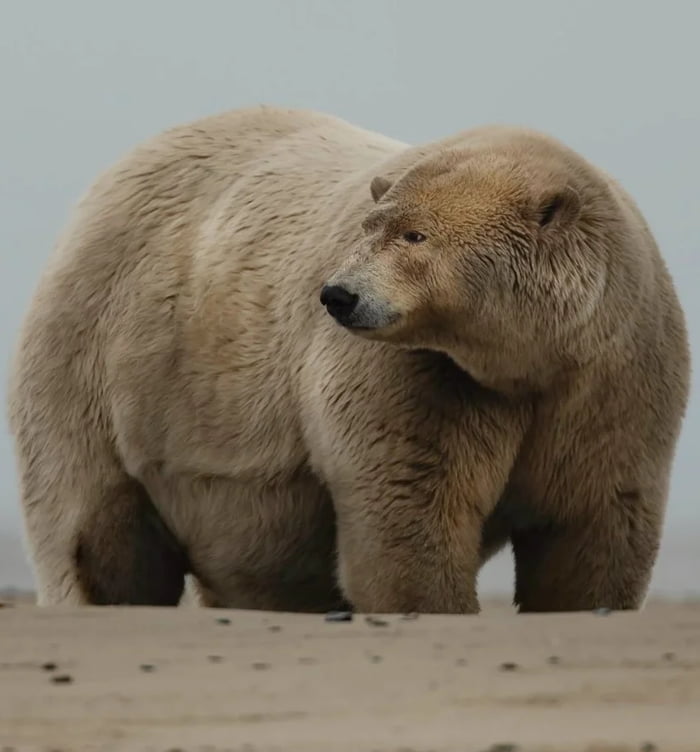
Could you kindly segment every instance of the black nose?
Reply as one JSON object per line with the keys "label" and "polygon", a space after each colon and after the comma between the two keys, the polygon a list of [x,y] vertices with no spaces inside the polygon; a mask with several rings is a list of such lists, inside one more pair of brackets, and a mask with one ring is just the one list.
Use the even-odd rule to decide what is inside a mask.
{"label": "black nose", "polygon": [[358,301],[358,296],[337,285],[327,285],[322,288],[320,300],[330,314],[339,321],[347,319],[354,309]]}

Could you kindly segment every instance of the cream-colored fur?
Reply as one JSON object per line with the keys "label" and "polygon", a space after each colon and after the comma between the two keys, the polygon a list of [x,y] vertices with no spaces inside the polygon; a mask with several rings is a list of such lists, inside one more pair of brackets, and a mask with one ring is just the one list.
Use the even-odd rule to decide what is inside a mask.
{"label": "cream-colored fur", "polygon": [[[241,607],[321,610],[349,601],[358,610],[476,612],[476,575],[485,558],[511,539],[517,560],[516,599],[522,610],[639,607],[657,551],[673,454],[687,398],[689,362],[683,318],[669,276],[643,219],[621,187],[565,147],[543,135],[513,128],[482,128],[415,148],[317,113],[261,108],[227,113],[171,130],[142,145],[101,176],[83,199],[39,286],[22,331],[11,387],[10,414],[17,447],[25,517],[42,603],[178,602],[186,570],[194,572],[206,603]],[[355,319],[337,323],[318,301],[321,290],[336,285],[358,298]]]}

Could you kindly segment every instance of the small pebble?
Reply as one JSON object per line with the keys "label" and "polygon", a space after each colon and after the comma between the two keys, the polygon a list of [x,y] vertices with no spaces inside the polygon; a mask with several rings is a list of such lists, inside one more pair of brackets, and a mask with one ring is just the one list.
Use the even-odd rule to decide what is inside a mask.
{"label": "small pebble", "polygon": [[151,664],[141,664],[139,667],[140,670],[145,673],[150,673],[155,671],[155,666]]}
{"label": "small pebble", "polygon": [[254,662],[251,667],[255,670],[266,670],[270,668],[270,664],[265,662]]}
{"label": "small pebble", "polygon": [[601,607],[593,610],[593,614],[599,616],[607,616],[611,614],[612,613],[612,609],[605,607]]}
{"label": "small pebble", "polygon": [[378,655],[371,655],[369,658],[371,663],[376,664],[382,662],[382,657]]}
{"label": "small pebble", "polygon": [[547,658],[547,663],[551,665],[557,665],[561,662],[559,656],[554,655]]}
{"label": "small pebble", "polygon": [[466,666],[467,664],[467,660],[464,658],[459,658],[455,661],[455,665],[460,666]]}
{"label": "small pebble", "polygon": [[207,655],[207,660],[212,663],[219,663],[223,661],[223,657],[219,655],[209,655],[208,657]]}
{"label": "small pebble", "polygon": [[368,615],[365,620],[368,625],[376,627],[386,627],[389,623],[385,620],[376,616]]}
{"label": "small pebble", "polygon": [[41,665],[41,669],[44,671],[50,672],[56,670],[57,666],[57,664],[53,662],[46,662]]}
{"label": "small pebble", "polygon": [[51,682],[55,684],[69,684],[73,682],[72,676],[65,674],[59,674],[51,676]]}
{"label": "small pebble", "polygon": [[220,617],[216,619],[216,623],[223,625],[230,625],[231,623],[231,619],[226,617]]}
{"label": "small pebble", "polygon": [[275,633],[282,631],[282,627],[279,625],[272,625],[268,627],[268,631]]}
{"label": "small pebble", "polygon": [[352,612],[348,611],[329,611],[325,616],[325,622],[350,622],[353,620],[353,616]]}
{"label": "small pebble", "polygon": [[510,743],[499,743],[495,744],[488,748],[487,752],[517,752],[519,748],[518,745]]}
{"label": "small pebble", "polygon": [[662,655],[663,660],[668,661],[670,662],[675,660],[677,656],[674,652],[667,652]]}
{"label": "small pebble", "polygon": [[509,672],[516,671],[519,667],[517,663],[513,662],[505,662],[500,665],[500,670]]}
{"label": "small pebble", "polygon": [[640,752],[658,752],[658,748],[657,745],[651,742],[644,742],[640,747]]}

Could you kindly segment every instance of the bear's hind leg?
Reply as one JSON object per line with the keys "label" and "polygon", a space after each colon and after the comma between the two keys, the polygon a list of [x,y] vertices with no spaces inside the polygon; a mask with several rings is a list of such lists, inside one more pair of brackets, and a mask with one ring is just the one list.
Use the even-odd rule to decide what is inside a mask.
{"label": "bear's hind leg", "polygon": [[89,603],[100,605],[126,604],[133,605],[173,606],[178,604],[184,591],[184,579],[187,569],[186,555],[161,519],[142,485],[129,477],[110,490],[108,498],[85,520],[82,531],[78,533],[73,554],[78,582]]}
{"label": "bear's hind leg", "polygon": [[24,482],[25,520],[38,583],[38,605],[76,604],[176,606],[184,592],[184,578],[188,568],[186,554],[161,520],[145,489],[138,481],[120,472],[110,475],[109,482],[85,488],[69,488],[60,481],[43,485],[43,495],[33,494],[32,482]]}

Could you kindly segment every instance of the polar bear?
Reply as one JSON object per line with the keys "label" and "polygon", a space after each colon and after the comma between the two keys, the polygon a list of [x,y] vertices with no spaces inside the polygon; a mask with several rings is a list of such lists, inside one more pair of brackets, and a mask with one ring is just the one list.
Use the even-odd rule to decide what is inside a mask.
{"label": "polar bear", "polygon": [[136,148],[98,178],[79,204],[44,273],[20,334],[10,387],[10,417],[17,453],[26,530],[42,604],[178,604],[189,572],[205,605],[316,612],[347,605],[360,611],[476,613],[478,568],[498,549],[510,542],[516,562],[515,601],[521,612],[640,607],[657,553],[674,453],[688,397],[689,357],[684,318],[667,269],[639,209],[617,183],[564,145],[540,132],[505,126],[478,127],[425,145],[410,146],[317,112],[261,107],[220,114],[168,130]]}

